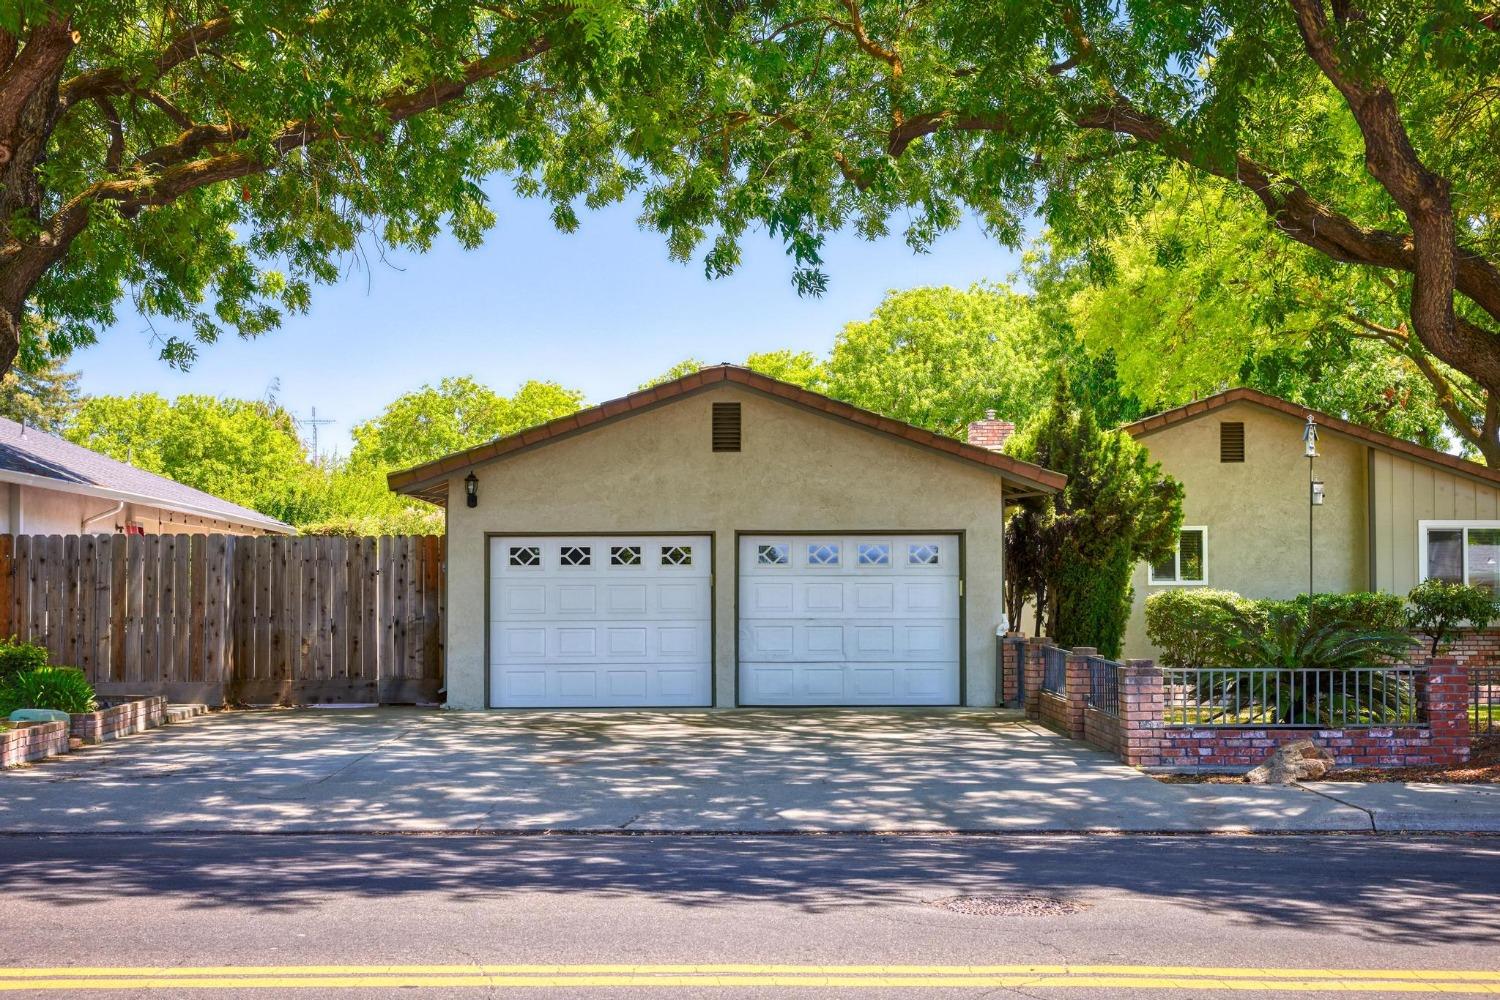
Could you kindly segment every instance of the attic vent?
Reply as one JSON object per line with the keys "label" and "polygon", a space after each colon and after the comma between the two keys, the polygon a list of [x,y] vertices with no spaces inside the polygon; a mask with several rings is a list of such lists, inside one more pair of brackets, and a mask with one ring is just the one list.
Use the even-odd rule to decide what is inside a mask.
{"label": "attic vent", "polygon": [[1221,422],[1220,427],[1220,457],[1221,463],[1243,463],[1245,459],[1245,435],[1243,422]]}
{"label": "attic vent", "polygon": [[712,451],[717,452],[741,452],[741,404],[737,402],[712,404]]}

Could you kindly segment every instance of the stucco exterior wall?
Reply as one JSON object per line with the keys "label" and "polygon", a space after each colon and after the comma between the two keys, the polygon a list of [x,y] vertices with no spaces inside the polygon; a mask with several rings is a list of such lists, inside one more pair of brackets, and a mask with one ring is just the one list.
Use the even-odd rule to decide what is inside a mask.
{"label": "stucco exterior wall", "polygon": [[[967,705],[994,705],[994,634],[1002,611],[1003,485],[996,473],[736,385],[723,385],[476,468],[479,506],[467,508],[461,469],[449,481],[448,537],[447,702],[454,708],[485,708],[486,648],[485,533],[569,532],[712,533],[714,540],[714,659],[716,706],[733,707],[736,687],[736,532],[821,531],[853,533],[861,531],[964,532],[966,576],[962,644],[965,655],[964,700]],[[743,445],[737,454],[710,451],[710,408],[716,400],[742,403]]]}
{"label": "stucco exterior wall", "polygon": [[90,533],[108,534],[123,530],[126,524],[138,524],[146,534],[265,534],[263,530],[231,522],[168,510],[151,505],[127,503],[124,508],[108,517],[99,517],[84,527],[85,520],[113,511],[116,502],[108,499],[13,483],[0,483],[0,532],[37,535]]}
{"label": "stucco exterior wall", "polygon": [[[1292,416],[1248,403],[1236,403],[1139,438],[1156,460],[1185,486],[1184,526],[1206,526],[1206,587],[1235,591],[1249,597],[1289,598],[1306,591],[1308,584],[1308,466],[1302,446],[1303,423]],[[1366,485],[1367,444],[1326,431],[1321,435],[1315,476],[1325,483],[1326,503],[1314,509],[1314,586],[1325,593],[1361,590],[1369,587],[1369,498]],[[1133,575],[1134,599],[1123,654],[1129,658],[1152,657],[1156,652],[1145,637],[1144,608],[1146,597],[1163,588],[1150,586],[1147,567],[1141,563]],[[1221,422],[1245,423],[1245,463],[1221,463],[1219,441]]]}
{"label": "stucco exterior wall", "polygon": [[1390,453],[1374,451],[1371,458],[1371,482],[1375,502],[1373,526],[1374,550],[1373,568],[1375,589],[1404,594],[1420,581],[1419,548],[1419,522],[1425,520],[1500,520],[1500,488]]}

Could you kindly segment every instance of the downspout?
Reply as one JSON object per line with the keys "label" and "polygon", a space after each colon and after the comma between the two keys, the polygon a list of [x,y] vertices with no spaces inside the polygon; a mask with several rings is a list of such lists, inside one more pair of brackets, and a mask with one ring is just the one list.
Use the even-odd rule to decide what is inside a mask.
{"label": "downspout", "polygon": [[111,507],[99,513],[86,518],[82,521],[80,529],[80,534],[86,533],[90,524],[94,522],[108,517],[112,517],[122,511],[125,506],[125,501],[122,500],[117,502]]}

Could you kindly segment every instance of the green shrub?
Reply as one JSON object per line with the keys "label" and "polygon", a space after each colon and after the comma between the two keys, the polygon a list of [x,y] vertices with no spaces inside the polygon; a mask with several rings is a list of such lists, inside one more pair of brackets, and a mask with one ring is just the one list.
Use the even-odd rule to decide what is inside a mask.
{"label": "green shrub", "polygon": [[1381,592],[1358,592],[1345,594],[1317,594],[1310,598],[1306,595],[1300,595],[1292,602],[1305,609],[1306,626],[1314,629],[1331,628],[1375,632],[1386,632],[1400,630],[1407,628],[1405,602],[1400,595]]}
{"label": "green shrub", "polygon": [[1482,588],[1430,579],[1417,585],[1407,594],[1410,605],[1406,622],[1412,630],[1431,636],[1430,654],[1434,655],[1461,627],[1485,628],[1500,612],[1491,594]]}
{"label": "green shrub", "polygon": [[1233,667],[1271,667],[1289,670],[1303,669],[1346,670],[1399,660],[1410,651],[1413,641],[1405,630],[1352,628],[1336,624],[1310,624],[1306,604],[1299,606],[1294,602],[1259,602],[1249,611],[1234,609],[1217,629],[1226,655],[1223,665]]}
{"label": "green shrub", "polygon": [[1227,654],[1223,641],[1227,625],[1237,614],[1258,615],[1257,604],[1234,592],[1201,588],[1174,588],[1157,592],[1148,598],[1145,605],[1146,635],[1159,650],[1159,662],[1166,667],[1189,667],[1223,665]]}
{"label": "green shrub", "polygon": [[9,640],[0,641],[0,685],[13,675],[48,665],[49,652],[45,646],[34,643],[18,641],[13,635]]}
{"label": "green shrub", "polygon": [[96,708],[95,692],[82,670],[73,667],[43,666],[13,675],[0,686],[0,716],[7,716],[17,709],[51,709],[71,713],[91,712]]}

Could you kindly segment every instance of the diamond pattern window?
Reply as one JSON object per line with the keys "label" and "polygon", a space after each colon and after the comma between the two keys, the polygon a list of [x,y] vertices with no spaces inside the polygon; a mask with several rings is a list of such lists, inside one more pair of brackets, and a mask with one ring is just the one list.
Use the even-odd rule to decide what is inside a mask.
{"label": "diamond pattern window", "polygon": [[642,551],[641,546],[611,546],[610,553],[610,566],[640,566],[642,561]]}
{"label": "diamond pattern window", "polygon": [[789,546],[781,543],[775,544],[762,544],[757,546],[757,564],[762,565],[787,565],[789,561]]}
{"label": "diamond pattern window", "polygon": [[690,566],[692,562],[692,546],[664,546],[661,551],[661,566]]}
{"label": "diamond pattern window", "polygon": [[908,564],[920,566],[924,565],[931,566],[940,565],[940,546],[930,543],[915,543],[908,546]]}
{"label": "diamond pattern window", "polygon": [[591,546],[580,546],[564,545],[561,549],[560,559],[561,565],[571,567],[582,567],[591,565]]}
{"label": "diamond pattern window", "polygon": [[833,543],[813,543],[808,546],[807,552],[809,565],[818,566],[837,566],[840,562],[840,546]]}
{"label": "diamond pattern window", "polygon": [[511,546],[509,549],[508,562],[511,567],[536,567],[541,565],[541,552],[538,546]]}
{"label": "diamond pattern window", "polygon": [[886,543],[861,543],[858,547],[858,566],[890,566],[890,545]]}

